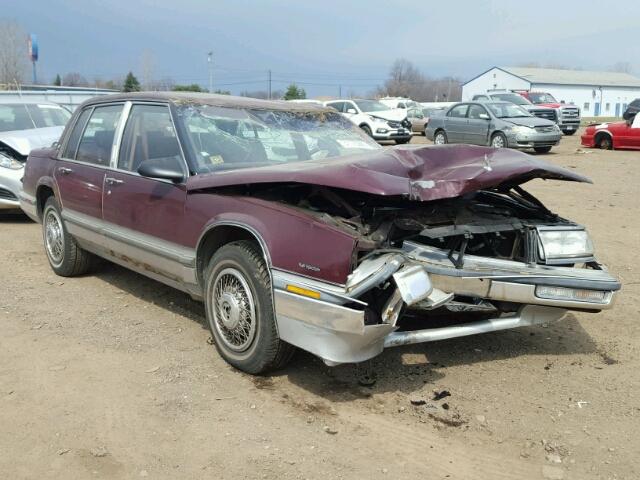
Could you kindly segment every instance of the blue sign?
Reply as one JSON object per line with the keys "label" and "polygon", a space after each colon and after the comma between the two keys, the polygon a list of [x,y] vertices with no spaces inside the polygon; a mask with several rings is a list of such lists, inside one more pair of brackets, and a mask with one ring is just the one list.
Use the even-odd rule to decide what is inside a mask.
{"label": "blue sign", "polygon": [[36,34],[30,34],[28,38],[28,51],[29,57],[32,62],[36,62],[38,59],[38,47],[37,38]]}

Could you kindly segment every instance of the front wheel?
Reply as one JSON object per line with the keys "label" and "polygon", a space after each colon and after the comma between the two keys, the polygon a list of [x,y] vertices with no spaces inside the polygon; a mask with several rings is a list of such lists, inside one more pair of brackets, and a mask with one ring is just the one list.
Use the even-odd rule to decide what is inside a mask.
{"label": "front wheel", "polygon": [[613,149],[612,140],[610,136],[606,134],[602,134],[598,137],[596,141],[596,145],[601,149],[605,150],[609,150]]}
{"label": "front wheel", "polygon": [[544,147],[534,147],[534,151],[538,153],[549,153],[552,147],[550,146],[546,146]]}
{"label": "front wheel", "polygon": [[366,125],[362,125],[361,128],[369,137],[373,137],[372,131],[370,127]]}
{"label": "front wheel", "polygon": [[566,135],[570,136],[575,134],[576,132],[577,131],[573,129],[571,130],[562,130],[562,132]]}
{"label": "front wheel", "polygon": [[61,218],[60,208],[56,198],[52,196],[46,201],[42,218],[44,247],[51,267],[56,274],[61,276],[68,277],[81,275],[91,270],[96,261],[96,257],[78,246],[74,238],[68,233],[64,224]]}
{"label": "front wheel", "polygon": [[250,374],[261,374],[284,366],[290,359],[294,351],[294,347],[280,340],[277,329],[269,273],[263,257],[254,243],[247,241],[237,241],[225,245],[215,253],[211,260],[205,276],[205,304],[207,320],[218,352],[232,366]]}
{"label": "front wheel", "polygon": [[410,142],[411,138],[407,138],[409,139],[395,139],[395,143],[399,145],[400,144],[405,144]]}
{"label": "front wheel", "polygon": [[492,138],[491,139],[490,146],[494,148],[505,148],[507,145],[507,141],[505,135],[499,132],[495,134],[494,134]]}

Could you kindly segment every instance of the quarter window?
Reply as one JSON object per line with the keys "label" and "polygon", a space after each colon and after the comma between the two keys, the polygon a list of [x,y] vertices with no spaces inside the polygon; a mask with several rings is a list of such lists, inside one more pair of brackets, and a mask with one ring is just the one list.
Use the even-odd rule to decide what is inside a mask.
{"label": "quarter window", "polygon": [[462,118],[466,117],[467,109],[468,109],[468,105],[464,104],[462,105],[458,105],[454,107],[449,111],[448,116],[458,118]]}
{"label": "quarter window", "polygon": [[159,105],[133,105],[124,132],[118,158],[118,169],[136,172],[143,162],[151,161],[162,167],[183,169],[183,163],[179,144],[168,107]]}
{"label": "quarter window", "polygon": [[69,137],[63,156],[64,158],[75,159],[76,152],[78,148],[79,141],[81,137],[84,130],[85,125],[90,114],[93,108],[87,108],[81,112]]}
{"label": "quarter window", "polygon": [[110,106],[95,107],[86,125],[79,144],[75,158],[79,161],[106,166],[110,163],[111,154],[115,131],[121,115],[123,106],[121,105],[110,105]]}

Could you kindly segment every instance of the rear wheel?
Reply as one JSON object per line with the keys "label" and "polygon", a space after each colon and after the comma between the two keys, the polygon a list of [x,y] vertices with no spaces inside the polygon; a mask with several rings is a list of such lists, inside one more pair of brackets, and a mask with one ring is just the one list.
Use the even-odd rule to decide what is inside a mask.
{"label": "rear wheel", "polygon": [[490,146],[496,148],[505,148],[507,145],[507,140],[504,134],[500,132],[498,132],[493,135],[491,139]]}
{"label": "rear wheel", "polygon": [[56,198],[52,196],[46,201],[43,213],[43,237],[45,249],[50,265],[54,272],[58,275],[68,277],[80,275],[89,272],[96,262],[96,257],[78,246],[74,238],[68,233],[64,224],[61,218],[60,209]]}
{"label": "rear wheel", "polygon": [[546,146],[544,147],[534,147],[534,151],[538,153],[549,153],[552,147],[550,146]]}
{"label": "rear wheel", "polygon": [[434,137],[434,144],[439,145],[447,144],[448,142],[447,136],[445,132],[441,130],[437,132],[436,133]]}
{"label": "rear wheel", "polygon": [[228,244],[219,249],[212,258],[205,276],[205,304],[207,320],[218,352],[228,363],[242,371],[252,374],[259,374],[282,367],[289,361],[295,350],[293,346],[280,340],[277,329],[269,273],[263,258],[255,244],[249,241],[236,241]]}

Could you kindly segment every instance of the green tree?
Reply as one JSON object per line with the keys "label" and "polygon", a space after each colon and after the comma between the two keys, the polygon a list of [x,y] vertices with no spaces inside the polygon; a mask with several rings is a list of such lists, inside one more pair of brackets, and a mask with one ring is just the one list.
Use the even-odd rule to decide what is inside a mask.
{"label": "green tree", "polygon": [[200,85],[196,84],[184,85],[180,85],[178,84],[173,86],[172,90],[175,91],[199,92],[204,92],[204,91]]}
{"label": "green tree", "polygon": [[56,86],[61,86],[62,84],[61,78],[59,74],[57,74],[54,80],[53,84]]}
{"label": "green tree", "polygon": [[131,71],[127,74],[123,87],[123,91],[126,92],[135,92],[140,91],[140,84],[138,80],[133,74]]}
{"label": "green tree", "polygon": [[304,89],[294,84],[288,86],[283,98],[286,100],[299,99],[306,99],[306,93]]}
{"label": "green tree", "polygon": [[223,95],[231,95],[231,92],[227,90],[225,90],[217,89],[216,91],[215,89],[213,93]]}

